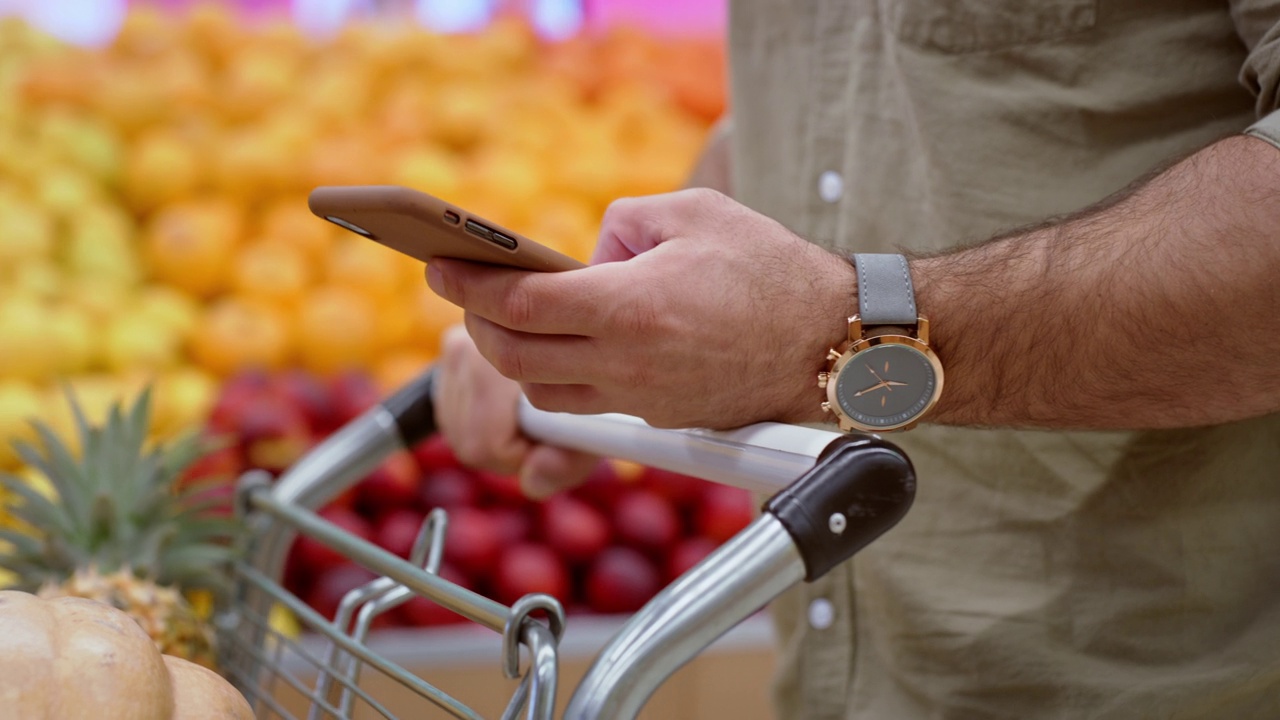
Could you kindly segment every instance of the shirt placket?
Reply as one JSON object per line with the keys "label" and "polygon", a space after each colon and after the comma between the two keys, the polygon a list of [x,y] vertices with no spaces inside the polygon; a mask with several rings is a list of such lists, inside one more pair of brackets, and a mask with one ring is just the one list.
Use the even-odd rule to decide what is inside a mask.
{"label": "shirt placket", "polygon": [[[807,81],[810,88],[806,142],[807,155],[803,167],[802,203],[808,239],[827,247],[844,244],[838,234],[846,187],[844,160],[846,145],[849,66],[853,35],[858,14],[866,11],[853,2],[815,3],[812,36],[814,51]],[[850,565],[846,562],[806,588],[805,617],[798,627],[801,634],[800,663],[798,682],[800,719],[806,720],[841,720],[846,717],[848,689],[851,685],[855,652],[854,603]]]}

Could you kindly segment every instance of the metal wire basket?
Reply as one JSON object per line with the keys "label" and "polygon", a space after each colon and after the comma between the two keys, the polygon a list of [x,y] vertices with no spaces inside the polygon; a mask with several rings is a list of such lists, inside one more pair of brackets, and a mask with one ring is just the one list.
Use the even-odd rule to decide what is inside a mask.
{"label": "metal wire basket", "polygon": [[[246,473],[237,489],[237,504],[252,533],[246,558],[234,565],[235,602],[216,618],[223,672],[247,696],[258,718],[329,720],[397,717],[379,696],[380,689],[401,688],[422,702],[414,717],[480,718],[472,709],[371,646],[368,634],[378,616],[419,595],[497,633],[501,640],[498,670],[515,685],[501,718],[553,719],[559,668],[558,646],[565,627],[564,609],[553,596],[530,594],[508,607],[437,576],[448,517],[438,509],[425,519],[407,560],[342,530],[313,512],[364,476],[390,453],[410,446],[436,430],[431,403],[433,377],[429,372],[327,439],[274,483],[265,473]],[[914,475],[908,459],[895,447],[874,436],[844,435],[792,426],[761,424],[731,432],[663,431],[626,416],[574,416],[540,412],[525,403],[519,415],[523,432],[536,439],[606,456],[616,457],[774,495],[756,521],[658,594],[613,636],[572,694],[562,717],[576,720],[633,718],[665,679],[726,632],[796,582],[815,579],[896,524],[914,498]],[[281,585],[286,551],[299,534],[310,537],[373,572],[377,578],[345,594],[333,618],[322,616]],[[270,613],[278,605],[292,612],[306,632],[298,640],[274,629]]]}

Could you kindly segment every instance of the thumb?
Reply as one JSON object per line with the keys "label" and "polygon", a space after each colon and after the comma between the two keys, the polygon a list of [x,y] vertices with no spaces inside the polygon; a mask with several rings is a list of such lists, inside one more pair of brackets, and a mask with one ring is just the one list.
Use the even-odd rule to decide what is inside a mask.
{"label": "thumb", "polygon": [[575,487],[583,482],[600,461],[598,457],[583,453],[547,445],[536,445],[526,456],[519,472],[520,486],[526,495],[534,499],[544,499],[559,492]]}
{"label": "thumb", "polygon": [[591,265],[628,260],[654,248],[666,239],[662,227],[662,220],[668,211],[666,195],[619,199],[610,204],[602,219],[597,243],[590,261]]}

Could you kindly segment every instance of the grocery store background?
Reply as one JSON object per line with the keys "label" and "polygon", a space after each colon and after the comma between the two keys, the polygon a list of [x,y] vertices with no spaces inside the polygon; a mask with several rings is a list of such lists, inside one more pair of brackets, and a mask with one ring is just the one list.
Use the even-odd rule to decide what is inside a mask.
{"label": "grocery store background", "polygon": [[[74,434],[68,389],[94,420],[147,386],[155,391],[151,435],[160,441],[194,430],[229,442],[193,466],[182,481],[232,480],[251,468],[278,474],[339,427],[431,364],[442,332],[461,315],[426,289],[420,264],[314,218],[306,209],[306,192],[325,184],[400,184],[428,191],[581,259],[589,257],[600,217],[612,198],[674,190],[690,170],[711,124],[725,111],[724,0],[203,0],[0,0],[0,466],[48,495],[53,488],[11,449],[10,441],[36,439],[27,421],[37,417],[65,438]],[[564,650],[565,688],[572,684],[620,620],[750,520],[753,502],[744,492],[614,460],[604,461],[585,487],[544,503],[523,499],[513,478],[465,470],[437,438],[390,459],[322,513],[340,528],[404,555],[427,511],[443,506],[452,517],[442,575],[508,604],[528,591],[553,593],[570,611]],[[379,625],[376,647],[494,717],[514,686],[500,676],[498,638],[423,600],[408,604]],[[646,718],[768,717],[767,682],[773,662],[767,621],[755,617],[681,672],[655,697]],[[370,576],[317,544],[298,543],[291,556],[287,587],[328,615],[343,592]],[[5,509],[15,500],[0,490],[0,527],[19,527]],[[409,698],[381,685],[392,707]]]}

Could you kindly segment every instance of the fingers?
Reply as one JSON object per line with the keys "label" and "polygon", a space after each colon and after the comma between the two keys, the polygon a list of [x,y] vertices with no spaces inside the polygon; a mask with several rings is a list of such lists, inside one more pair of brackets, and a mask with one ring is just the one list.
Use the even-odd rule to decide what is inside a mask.
{"label": "fingers", "polygon": [[427,281],[432,290],[450,302],[501,326],[527,333],[577,335],[591,335],[604,325],[597,313],[611,293],[609,283],[595,277],[592,268],[556,273],[542,273],[450,259],[437,258],[427,265]]}
{"label": "fingers", "polygon": [[600,461],[596,456],[544,445],[538,445],[531,450],[521,468],[519,477],[521,487],[525,494],[534,499],[544,499],[554,494],[581,484]]}
{"label": "fingers", "polygon": [[435,401],[435,413],[440,430],[460,461],[465,465],[504,474],[513,474],[518,471],[531,447],[531,443],[519,433],[517,409],[521,392],[518,384],[502,376],[480,354],[460,324],[448,330],[442,342],[442,350],[438,366],[438,394]]}
{"label": "fingers", "polygon": [[505,377],[519,382],[534,383],[574,383],[593,382],[599,375],[593,363],[583,362],[583,356],[594,357],[594,353],[590,353],[594,341],[590,338],[570,335],[544,335],[513,331],[467,311],[465,318],[466,328],[477,349],[494,368]]}

